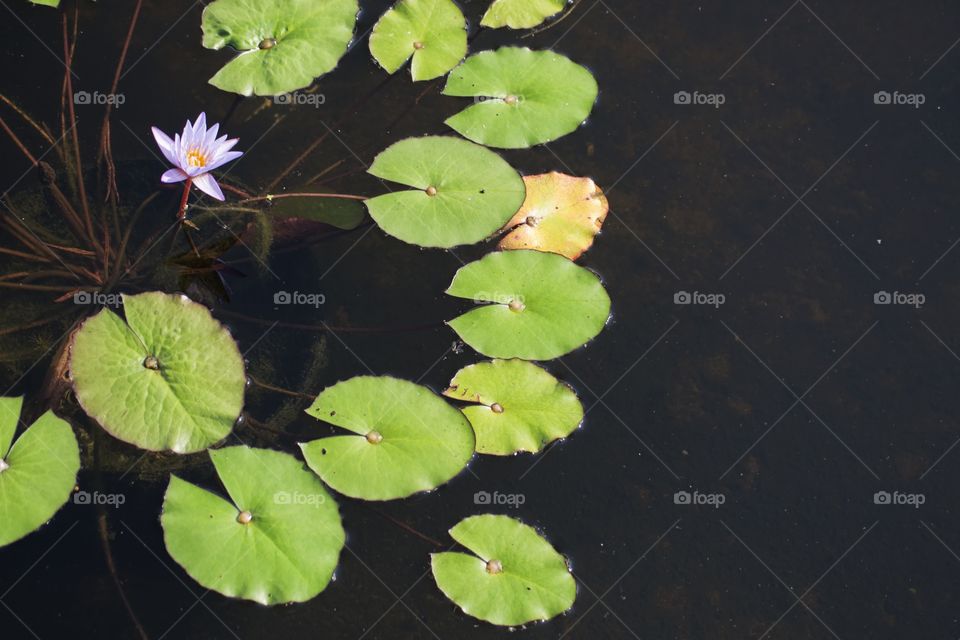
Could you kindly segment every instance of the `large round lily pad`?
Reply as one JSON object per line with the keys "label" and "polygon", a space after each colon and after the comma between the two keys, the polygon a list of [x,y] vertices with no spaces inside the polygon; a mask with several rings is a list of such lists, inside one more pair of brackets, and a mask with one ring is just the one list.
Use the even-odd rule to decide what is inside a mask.
{"label": "large round lily pad", "polygon": [[600,230],[609,208],[606,197],[592,179],[575,177],[556,172],[545,174],[525,176],[526,198],[522,207],[506,225],[510,231],[501,238],[498,247],[502,249],[532,249],[557,253],[574,261],[592,245],[595,236]]}
{"label": "large round lily pad", "polygon": [[497,358],[521,358],[529,360],[549,360],[563,355],[584,344],[601,332],[609,316],[610,299],[597,275],[560,255],[530,250],[493,252],[459,269],[446,293],[453,296],[470,299],[485,304],[447,322],[465,342],[484,355]]}
{"label": "large round lily pad", "polygon": [[411,73],[413,81],[429,80],[441,76],[449,71],[461,61],[467,52],[467,39],[465,19],[462,12],[452,0],[400,0],[396,5],[385,13],[376,24],[370,37],[369,47],[374,58],[392,75],[412,56]]}
{"label": "large round lily pad", "polygon": [[464,415],[427,388],[405,380],[389,377],[360,376],[338,383],[322,392],[307,410],[307,414],[357,434],[323,438],[301,445],[307,463],[330,487],[347,496],[369,500],[392,500],[435,488],[451,479],[465,467],[473,455],[475,443],[474,433]]}
{"label": "large round lily pad", "polygon": [[450,530],[451,536],[475,555],[456,552],[432,553],[432,572],[440,590],[470,616],[498,625],[511,626],[550,619],[571,608],[576,598],[576,583],[563,557],[530,526],[507,516],[487,514],[465,518]]}
{"label": "large round lily pad", "polygon": [[451,96],[483,98],[478,102],[446,120],[446,124],[468,139],[488,146],[504,148],[524,148],[554,140],[577,129],[588,118],[598,94],[597,82],[587,69],[552,51],[534,51],[527,48],[503,47],[495,51],[484,51],[471,56],[450,73],[443,94]]}
{"label": "large round lily pad", "polygon": [[209,451],[212,461],[228,495],[229,500],[172,475],[165,497],[161,519],[167,550],[192,578],[205,587],[227,596],[251,600],[267,605],[306,601],[320,593],[332,579],[345,538],[337,505],[316,476],[290,455],[274,451],[238,446]]}
{"label": "large round lily pad", "polygon": [[78,400],[85,411],[115,437],[148,450],[168,450],[183,454],[203,450],[229,434],[242,409],[246,381],[242,357],[229,332],[213,318],[207,308],[180,295],[150,292],[123,297],[124,320],[106,308],[85,322],[74,335],[70,351],[70,374]]}
{"label": "large round lily pad", "polygon": [[494,0],[482,18],[480,25],[491,28],[508,27],[514,29],[532,28],[540,24],[546,19],[562,11],[568,0]]}
{"label": "large round lily pad", "polygon": [[538,452],[548,443],[567,436],[580,425],[584,414],[583,408],[574,391],[540,367],[524,360],[513,359],[484,362],[464,367],[454,377],[444,395],[475,404],[462,409],[474,428],[477,440],[476,449],[480,454],[509,455],[522,451]]}
{"label": "large round lily pad", "polygon": [[248,96],[252,94],[267,96],[285,93],[308,86],[319,76],[332,70],[346,51],[353,34],[358,8],[357,0],[216,0],[203,9],[203,47],[217,50],[228,46],[241,52],[210,79],[210,83],[223,90]]}
{"label": "large round lily pad", "polygon": [[372,217],[385,232],[406,242],[422,246],[447,248],[481,241],[501,228],[522,205],[525,192],[523,180],[513,168],[495,153],[483,147],[455,137],[428,136],[406,139],[392,145],[378,155],[368,170],[372,175],[408,186],[414,190],[393,192],[364,201]]}
{"label": "large round lily pad", "polygon": [[68,499],[74,486],[80,465],[78,445],[70,425],[48,410],[14,442],[23,398],[0,398],[0,547],[12,543],[40,527],[54,515]]}

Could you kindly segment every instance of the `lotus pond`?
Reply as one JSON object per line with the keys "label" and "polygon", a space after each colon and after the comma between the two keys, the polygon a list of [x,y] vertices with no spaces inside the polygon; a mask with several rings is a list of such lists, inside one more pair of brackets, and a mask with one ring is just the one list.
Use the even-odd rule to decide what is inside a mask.
{"label": "lotus pond", "polygon": [[216,0],[196,2],[6,2],[0,118],[3,182],[0,237],[0,638],[501,638],[883,638],[956,636],[960,550],[955,382],[960,372],[955,203],[960,129],[954,118],[957,8],[936,5],[925,16],[901,6],[741,3],[737,8],[602,0]]}

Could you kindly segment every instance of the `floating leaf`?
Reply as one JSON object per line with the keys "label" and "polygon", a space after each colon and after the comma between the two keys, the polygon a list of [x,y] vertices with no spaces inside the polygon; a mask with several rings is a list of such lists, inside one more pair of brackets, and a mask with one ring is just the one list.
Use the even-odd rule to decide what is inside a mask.
{"label": "floating leaf", "polygon": [[450,480],[466,466],[474,452],[475,438],[469,423],[462,413],[451,406],[427,388],[405,380],[389,377],[359,376],[339,383],[324,390],[307,410],[307,414],[357,434],[324,438],[300,445],[307,463],[330,487],[347,496],[369,500],[391,500],[432,489]]}
{"label": "floating leaf", "polygon": [[344,230],[352,230],[361,224],[366,216],[366,211],[361,201],[351,199],[310,197],[306,197],[287,197],[273,199],[272,204],[268,212],[273,218],[295,218],[323,224]]}
{"label": "floating leaf", "polygon": [[166,547],[171,556],[198,584],[224,595],[251,600],[267,605],[307,601],[323,591],[332,578],[345,538],[337,505],[316,476],[290,455],[270,450],[236,446],[209,452],[229,500],[172,475],[164,500],[161,519]]}
{"label": "floating leaf", "polygon": [[577,129],[590,113],[598,93],[597,83],[587,69],[552,51],[533,51],[527,48],[503,47],[495,51],[485,51],[473,55],[451,72],[443,91],[446,96],[485,98],[446,120],[446,124],[468,139],[488,146],[504,148],[524,148],[554,140]]}
{"label": "floating leaf", "polygon": [[403,140],[392,145],[378,155],[368,172],[377,177],[409,186],[416,190],[399,191],[376,197],[365,201],[371,216],[385,232],[406,242],[427,247],[448,247],[479,242],[498,230],[521,207],[525,191],[522,178],[497,154],[485,148],[455,137],[428,136]]}
{"label": "floating leaf", "polygon": [[545,174],[525,176],[526,196],[523,206],[505,226],[512,230],[501,239],[498,248],[507,250],[520,249],[530,249],[558,253],[574,261],[592,245],[595,235],[599,232],[608,211],[607,199],[591,178],[579,178],[555,172]]}
{"label": "floating leaf", "polygon": [[245,385],[244,364],[236,344],[226,329],[212,317],[208,309],[184,296],[151,292],[122,298],[126,322],[106,308],[85,322],[73,337],[70,360],[70,374],[78,400],[85,411],[115,437],[148,450],[169,450],[179,453],[199,451],[224,438],[229,434],[242,408]]}
{"label": "floating leaf", "polygon": [[537,452],[550,442],[568,436],[580,424],[584,414],[582,406],[573,390],[561,383],[547,371],[527,361],[514,359],[483,362],[463,368],[454,377],[444,395],[476,404],[462,409],[474,428],[477,442],[476,449],[480,454],[510,455],[520,451]]}
{"label": "floating leaf", "polygon": [[451,537],[476,555],[454,552],[432,553],[431,561],[434,578],[441,591],[467,614],[497,625],[515,626],[534,621],[547,620],[571,608],[576,598],[576,584],[562,556],[530,526],[508,516],[485,514],[464,519],[450,530]]}
{"label": "floating leaf", "polygon": [[57,8],[59,5],[60,0],[30,0],[31,3],[39,5],[47,6]]}
{"label": "floating leaf", "polygon": [[412,55],[411,74],[414,81],[428,80],[444,75],[460,62],[467,53],[467,39],[465,19],[461,11],[452,0],[401,0],[396,5],[385,13],[376,24],[370,37],[369,47],[372,54],[388,73],[395,73]]}
{"label": "floating leaf", "polygon": [[247,96],[253,94],[267,96],[287,93],[310,85],[315,78],[333,69],[344,54],[352,37],[358,9],[357,0],[216,0],[203,9],[203,47],[216,50],[228,46],[241,52],[210,79],[210,83],[221,89]]}
{"label": "floating leaf", "polygon": [[562,11],[566,4],[567,0],[494,0],[482,18],[480,25],[491,28],[500,28],[506,26],[513,29],[522,29],[535,27],[540,24],[546,19]]}
{"label": "floating leaf", "polygon": [[22,398],[0,398],[0,547],[10,544],[40,527],[58,511],[68,499],[74,486],[80,465],[78,444],[70,425],[48,410],[13,443],[22,405]]}
{"label": "floating leaf", "polygon": [[529,250],[493,252],[459,269],[446,293],[453,296],[475,300],[484,305],[447,322],[466,343],[484,355],[497,358],[521,358],[531,360],[547,360],[561,356],[586,343],[602,330],[609,315],[610,299],[597,275],[560,255]]}

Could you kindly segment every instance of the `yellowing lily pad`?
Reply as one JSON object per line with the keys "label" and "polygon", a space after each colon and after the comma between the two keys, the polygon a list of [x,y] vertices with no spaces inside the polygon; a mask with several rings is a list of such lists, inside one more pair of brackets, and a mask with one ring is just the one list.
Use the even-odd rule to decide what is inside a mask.
{"label": "yellowing lily pad", "polygon": [[203,9],[203,47],[216,50],[229,47],[241,52],[210,79],[210,83],[221,89],[247,96],[252,94],[264,96],[278,95],[308,86],[319,76],[332,70],[346,51],[351,40],[358,10],[357,0],[216,0]]}
{"label": "yellowing lily pad", "polygon": [[444,396],[477,404],[461,409],[473,426],[477,440],[476,451],[481,454],[510,455],[521,451],[537,452],[550,442],[567,436],[578,427],[584,416],[583,407],[573,390],[553,377],[549,372],[530,362],[516,359],[484,362],[464,367],[454,376]]}
{"label": "yellowing lily pad", "polygon": [[229,434],[242,409],[246,382],[243,359],[230,333],[213,318],[207,308],[180,295],[150,292],[122,297],[125,320],[106,308],[85,322],[74,335],[70,350],[70,375],[77,398],[83,410],[115,437],[145,449],[188,453],[203,450]]}
{"label": "yellowing lily pad", "polygon": [[206,588],[227,596],[251,600],[267,605],[306,601],[320,593],[332,579],[345,538],[337,505],[318,478],[292,456],[276,451],[237,446],[210,451],[211,459],[228,495],[229,500],[172,475],[165,497],[161,519],[166,547],[171,556],[193,579]]}
{"label": "yellowing lily pad", "polygon": [[347,496],[369,500],[392,500],[433,489],[448,481],[464,469],[473,455],[475,444],[474,432],[464,415],[427,388],[402,379],[388,377],[358,376],[325,389],[307,410],[308,414],[356,434],[322,438],[301,445],[307,463],[330,487]]}
{"label": "yellowing lily pad", "polygon": [[598,95],[598,87],[593,75],[584,67],[553,51],[534,51],[527,48],[503,47],[494,51],[485,51],[472,55],[450,73],[443,91],[443,95],[478,98],[472,105],[447,119],[446,124],[468,139],[488,146],[502,148],[524,148],[552,141],[576,130],[589,116]]}
{"label": "yellowing lily pad", "polygon": [[502,237],[498,245],[501,250],[528,249],[558,253],[574,261],[593,244],[594,237],[600,230],[609,208],[606,197],[592,179],[575,177],[556,172],[545,174],[525,176],[526,198],[521,208],[505,226],[511,230]]}
{"label": "yellowing lily pad", "polygon": [[411,73],[413,81],[427,80],[441,76],[449,71],[461,61],[467,52],[467,39],[465,17],[453,0],[401,0],[383,15],[374,27],[369,43],[370,50],[375,59],[392,75],[412,56]]}
{"label": "yellowing lily pad", "polygon": [[78,444],[70,425],[49,411],[44,414],[13,442],[22,406],[22,398],[0,398],[0,547],[10,544],[37,529],[50,519],[68,499],[74,486],[80,465]]}
{"label": "yellowing lily pad", "polygon": [[566,6],[567,0],[494,0],[484,15],[481,21],[482,26],[492,28],[508,27],[514,29],[522,29],[535,27],[548,18],[560,12]]}
{"label": "yellowing lily pad", "polygon": [[515,519],[501,515],[485,514],[464,519],[450,530],[450,536],[475,555],[458,552],[432,553],[431,562],[434,578],[441,591],[469,615],[496,625],[511,626],[550,619],[568,610],[576,600],[576,583],[563,557],[533,528]]}
{"label": "yellowing lily pad", "polygon": [[465,342],[484,355],[497,358],[522,358],[528,360],[549,360],[563,355],[583,345],[602,331],[609,316],[610,299],[597,275],[560,255],[529,250],[493,252],[459,269],[446,293],[453,296],[470,299],[483,305],[447,322]]}

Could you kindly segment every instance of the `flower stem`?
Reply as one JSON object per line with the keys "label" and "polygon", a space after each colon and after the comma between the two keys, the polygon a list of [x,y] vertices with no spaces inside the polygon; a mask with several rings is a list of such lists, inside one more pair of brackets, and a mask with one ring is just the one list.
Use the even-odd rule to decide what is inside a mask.
{"label": "flower stem", "polygon": [[192,178],[187,178],[184,184],[184,188],[177,216],[178,220],[183,221],[185,218],[188,198],[192,184]]}

